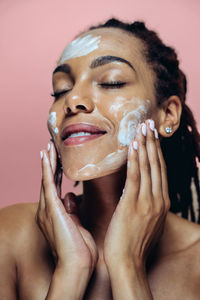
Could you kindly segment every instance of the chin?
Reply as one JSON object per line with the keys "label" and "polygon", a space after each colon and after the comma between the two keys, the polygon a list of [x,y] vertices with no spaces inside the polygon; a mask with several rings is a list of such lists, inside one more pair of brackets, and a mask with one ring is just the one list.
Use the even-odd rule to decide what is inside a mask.
{"label": "chin", "polygon": [[65,168],[63,168],[63,172],[67,178],[73,181],[86,181],[94,179],[99,178],[113,174],[118,172],[125,167],[123,166],[125,165],[118,167],[114,167],[110,169],[101,170],[93,165],[87,165],[87,166],[83,168],[78,170],[74,168],[70,169],[68,167],[65,171]]}

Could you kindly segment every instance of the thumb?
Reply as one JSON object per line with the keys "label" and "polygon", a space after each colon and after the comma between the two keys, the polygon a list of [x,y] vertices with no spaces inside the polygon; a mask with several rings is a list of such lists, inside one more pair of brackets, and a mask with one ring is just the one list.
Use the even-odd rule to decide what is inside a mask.
{"label": "thumb", "polygon": [[81,225],[78,215],[78,203],[76,195],[74,193],[70,192],[70,193],[65,194],[63,201],[63,204],[67,213],[68,213],[75,223],[77,225]]}

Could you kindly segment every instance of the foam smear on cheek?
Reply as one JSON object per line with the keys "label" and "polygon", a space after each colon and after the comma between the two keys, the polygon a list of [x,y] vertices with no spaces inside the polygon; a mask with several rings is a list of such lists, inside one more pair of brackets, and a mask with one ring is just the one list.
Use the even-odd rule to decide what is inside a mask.
{"label": "foam smear on cheek", "polygon": [[52,134],[53,132],[56,136],[57,135],[59,131],[57,127],[56,126],[56,112],[51,112],[49,115],[48,122],[50,126],[51,130],[52,128]]}
{"label": "foam smear on cheek", "polygon": [[98,48],[98,46],[100,42],[100,36],[93,36],[90,34],[89,34],[84,37],[80,37],[73,41],[65,48],[61,57],[58,64],[62,64],[64,61],[77,57],[83,56],[88,54]]}
{"label": "foam smear on cheek", "polygon": [[122,120],[121,120],[119,129],[118,140],[122,146],[129,146],[131,140],[135,138],[137,125],[142,122],[147,118],[149,111],[150,105],[150,101],[148,100],[146,100],[147,105],[140,105],[137,109],[130,112],[126,114]]}
{"label": "foam smear on cheek", "polygon": [[108,154],[103,160],[96,164],[88,164],[83,167],[79,170],[78,170],[76,175],[79,176],[90,176],[90,175],[95,173],[95,176],[101,175],[102,172],[105,172],[109,170],[114,170],[121,165],[126,161],[126,155],[127,157],[126,151],[122,150],[118,150],[118,151]]}

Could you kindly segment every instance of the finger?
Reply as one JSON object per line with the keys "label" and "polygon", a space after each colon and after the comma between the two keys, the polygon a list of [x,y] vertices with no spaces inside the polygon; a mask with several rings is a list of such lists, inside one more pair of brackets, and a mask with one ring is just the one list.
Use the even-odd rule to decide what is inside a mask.
{"label": "finger", "polygon": [[154,122],[153,120],[150,120],[146,121],[147,128],[147,132],[146,145],[150,166],[151,176],[152,188],[152,192],[155,205],[161,205],[163,204],[162,183],[161,171],[159,155],[158,156],[158,151],[155,139],[156,140],[154,132],[155,127]]}
{"label": "finger", "polygon": [[50,141],[48,144],[48,150],[49,158],[51,165],[53,174],[55,174],[56,170],[57,158],[57,156],[54,144]]}
{"label": "finger", "polygon": [[54,176],[54,180],[56,187],[58,196],[61,198],[61,192],[62,176],[62,172],[60,160],[59,161],[57,153],[54,143],[50,141],[48,144],[49,153],[49,157],[52,169]]}
{"label": "finger", "polygon": [[42,184],[41,182],[40,195],[40,199],[38,207],[38,210],[45,210],[45,204],[44,189]]}
{"label": "finger", "polygon": [[64,198],[63,201],[63,203],[67,213],[69,214],[75,223],[77,225],[81,225],[80,220],[78,216],[78,204],[76,195],[73,193],[67,193]]}
{"label": "finger", "polygon": [[[156,141],[156,145],[158,150],[158,154],[160,163],[161,172],[162,184],[162,188],[163,194],[166,210],[169,210],[170,206],[170,201],[168,193],[168,186],[167,175],[167,171],[165,161],[162,153],[162,149],[161,148],[159,139],[157,137]],[[158,137],[158,134],[156,130],[156,134]]]}
{"label": "finger", "polygon": [[61,194],[62,178],[63,172],[61,168],[57,167],[56,172],[54,178],[55,183],[57,191],[58,196],[61,198]]}
{"label": "finger", "polygon": [[50,163],[49,157],[46,151],[44,149],[42,152],[43,157],[42,158],[42,183],[44,191],[44,197],[46,206],[48,204],[52,204],[53,201],[58,198],[56,187],[54,181],[54,179],[52,169]]}
{"label": "finger", "polygon": [[[45,210],[45,202],[44,191],[43,184],[43,180],[41,180],[40,195],[40,199],[38,207],[38,212],[42,210],[42,211]],[[42,150],[40,153],[41,160],[43,156]],[[42,173],[42,177],[43,179],[43,175]],[[42,171],[43,173],[43,168]]]}
{"label": "finger", "polygon": [[127,175],[126,182],[122,198],[125,198],[124,195],[126,195],[126,200],[127,199],[130,199],[131,203],[132,202],[137,199],[139,193],[140,183],[140,174],[138,156],[138,144],[136,140],[132,140],[129,146],[128,156],[127,169]]}
{"label": "finger", "polygon": [[146,138],[147,130],[145,122],[139,125],[138,132],[136,136],[136,139],[138,143],[138,150],[139,164],[141,180],[140,183],[140,194],[144,196],[141,198],[145,201],[148,197],[145,196],[147,195],[151,195],[152,191],[151,190],[152,183],[151,185],[151,180],[150,165],[146,147]]}
{"label": "finger", "polygon": [[[39,200],[36,216],[36,220],[38,224],[40,220],[39,220],[41,215],[45,210],[45,203],[44,190],[42,181],[41,179],[40,195],[40,200]],[[43,154],[40,151],[40,153],[41,159]]]}

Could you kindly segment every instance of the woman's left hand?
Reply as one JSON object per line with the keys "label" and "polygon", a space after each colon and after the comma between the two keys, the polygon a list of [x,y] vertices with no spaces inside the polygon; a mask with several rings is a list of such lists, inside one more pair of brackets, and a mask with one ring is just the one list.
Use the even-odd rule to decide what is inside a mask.
{"label": "woman's left hand", "polygon": [[115,273],[121,267],[145,269],[145,262],[151,250],[159,240],[164,229],[165,219],[170,206],[170,202],[168,194],[168,190],[166,170],[165,164],[156,130],[154,128],[154,121],[148,120],[144,123],[139,125],[135,141],[132,141],[129,147],[127,170],[127,177],[124,190],[110,223],[106,235],[104,243],[104,258],[109,271],[111,270]]}

